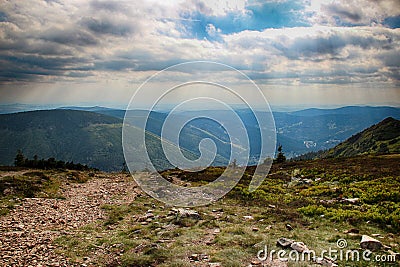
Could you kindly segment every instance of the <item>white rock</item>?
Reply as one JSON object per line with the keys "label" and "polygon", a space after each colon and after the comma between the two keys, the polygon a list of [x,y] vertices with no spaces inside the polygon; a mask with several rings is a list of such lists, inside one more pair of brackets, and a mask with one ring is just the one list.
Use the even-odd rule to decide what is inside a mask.
{"label": "white rock", "polygon": [[289,246],[294,250],[295,250],[300,253],[308,253],[309,251],[308,247],[302,242],[294,242]]}

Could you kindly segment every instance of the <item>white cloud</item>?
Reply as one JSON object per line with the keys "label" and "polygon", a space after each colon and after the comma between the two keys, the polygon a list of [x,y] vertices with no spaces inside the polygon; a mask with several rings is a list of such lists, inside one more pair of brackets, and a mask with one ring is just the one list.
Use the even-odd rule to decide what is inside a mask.
{"label": "white cloud", "polygon": [[245,0],[235,0],[231,1],[223,0],[190,0],[186,1],[180,1],[180,5],[184,10],[189,11],[193,11],[195,10],[207,15],[212,16],[223,16],[231,12],[245,12],[245,8],[247,1]]}
{"label": "white cloud", "polygon": [[317,23],[323,25],[330,25],[336,26],[345,23],[360,25],[371,25],[371,26],[379,24],[387,17],[400,15],[400,2],[396,0],[322,0],[310,0],[306,8],[306,11],[315,14],[309,18],[312,23]]}
{"label": "white cloud", "polygon": [[207,24],[206,29],[207,34],[212,37],[215,37],[216,35],[221,33],[221,30],[217,28],[212,24]]}
{"label": "white cloud", "polygon": [[[7,17],[6,21],[0,22],[0,83],[0,90],[17,87],[22,83],[42,83],[28,88],[53,86],[60,90],[68,90],[68,83],[77,88],[91,88],[99,85],[101,91],[114,86],[118,92],[124,92],[123,88],[132,88],[154,72],[180,62],[194,60],[211,60],[231,65],[243,71],[262,85],[295,85],[307,90],[306,86],[337,86],[361,84],[367,86],[385,88],[399,88],[399,64],[400,29],[389,29],[378,24],[372,25],[371,21],[381,21],[384,17],[396,15],[399,9],[397,1],[364,1],[370,5],[362,5],[357,1],[312,1],[306,12],[316,12],[309,18],[317,24],[311,27],[298,27],[257,31],[245,31],[224,35],[213,22],[201,21],[203,28],[210,37],[218,37],[218,41],[189,39],[182,28],[182,13],[196,10],[211,16],[223,16],[230,12],[245,12],[245,1],[168,1],[160,3],[156,1],[85,1],[75,0],[58,2],[34,0],[28,2],[0,0],[2,8]],[[332,26],[338,24],[333,16],[339,16],[342,22],[365,25],[356,27]]]}

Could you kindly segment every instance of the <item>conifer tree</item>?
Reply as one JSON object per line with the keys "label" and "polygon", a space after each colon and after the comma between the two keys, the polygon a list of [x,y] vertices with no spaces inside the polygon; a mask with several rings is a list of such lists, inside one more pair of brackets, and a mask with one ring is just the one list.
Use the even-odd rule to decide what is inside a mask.
{"label": "conifer tree", "polygon": [[277,162],[275,163],[281,163],[286,161],[286,158],[284,154],[282,149],[282,145],[279,145],[277,151],[278,149],[278,153],[275,161]]}

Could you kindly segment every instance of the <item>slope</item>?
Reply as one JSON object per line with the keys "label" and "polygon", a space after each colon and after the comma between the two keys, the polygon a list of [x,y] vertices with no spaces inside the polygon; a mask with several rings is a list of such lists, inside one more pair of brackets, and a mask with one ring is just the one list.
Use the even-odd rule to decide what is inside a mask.
{"label": "slope", "polygon": [[[46,110],[44,111],[34,111],[2,115],[0,115],[0,134],[2,137],[0,140],[0,164],[7,165],[12,165],[17,150],[21,149],[26,157],[32,158],[35,154],[40,158],[46,158],[53,157],[59,160],[77,162],[106,171],[114,171],[123,169],[124,160],[121,142],[122,120],[120,119],[92,112],[71,110]],[[151,152],[151,157],[156,162],[156,167],[161,169],[171,167],[162,152],[161,140],[156,136],[146,133],[146,144]],[[137,137],[142,130],[131,125],[132,129],[132,135]],[[134,138],[132,145],[133,150],[141,145]]]}
{"label": "slope", "polygon": [[333,148],[323,153],[321,157],[346,157],[367,154],[377,154],[400,153],[400,121],[390,117],[388,117],[379,123],[368,128],[361,132],[356,134]]}

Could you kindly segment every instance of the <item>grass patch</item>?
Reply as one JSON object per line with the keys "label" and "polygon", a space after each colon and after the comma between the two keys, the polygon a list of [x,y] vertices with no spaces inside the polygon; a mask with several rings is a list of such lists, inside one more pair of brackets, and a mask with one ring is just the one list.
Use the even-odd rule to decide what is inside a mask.
{"label": "grass patch", "polygon": [[[248,167],[243,179],[227,196],[207,206],[194,208],[202,216],[201,220],[185,219],[179,220],[170,213],[171,209],[144,194],[128,205],[107,205],[102,207],[109,214],[105,221],[99,221],[90,229],[83,229],[85,233],[68,237],[66,250],[72,258],[79,260],[83,254],[91,255],[93,247],[99,246],[109,251],[107,256],[96,257],[95,266],[110,266],[108,257],[119,259],[115,266],[193,266],[202,264],[206,266],[208,262],[219,262],[223,266],[248,266],[263,246],[267,245],[269,249],[279,250],[276,244],[277,238],[284,237],[303,242],[318,254],[329,248],[336,249],[336,241],[343,238],[347,240],[348,248],[360,250],[360,235],[380,234],[382,242],[396,252],[400,252],[399,221],[400,202],[398,193],[400,168],[398,164],[399,157],[376,157],[365,156],[354,158],[282,163],[273,166],[270,173],[258,190],[250,193],[247,188],[255,168]],[[213,167],[203,171],[199,175],[171,170],[164,172],[165,177],[174,176],[194,184],[204,182],[195,179],[214,180],[222,168]],[[338,261],[339,266],[396,266],[396,264],[361,261],[357,262]],[[155,218],[145,224],[137,219],[147,213],[150,208]],[[189,260],[192,254],[207,255],[207,260],[194,263]],[[310,266],[310,262],[293,263],[289,261],[288,266]],[[359,235],[352,235],[344,233],[351,228],[357,228]],[[350,203],[347,199],[358,198],[354,203]],[[386,254],[380,251],[373,254]],[[287,223],[293,228],[288,230]]]}

